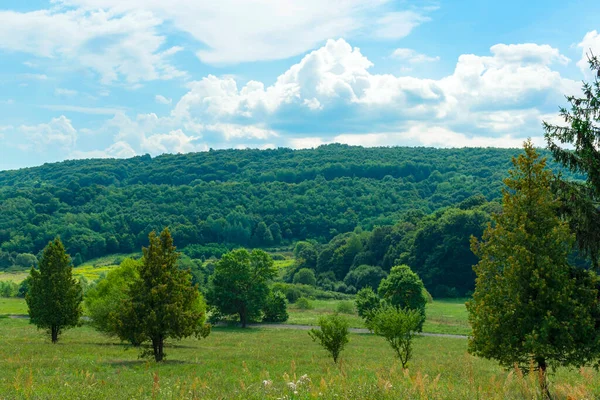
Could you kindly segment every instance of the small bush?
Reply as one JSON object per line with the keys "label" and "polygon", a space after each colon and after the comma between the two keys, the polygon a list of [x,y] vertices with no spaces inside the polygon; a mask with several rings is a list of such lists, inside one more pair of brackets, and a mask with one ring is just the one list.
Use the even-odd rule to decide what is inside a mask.
{"label": "small bush", "polygon": [[440,284],[435,287],[434,292],[435,298],[456,298],[460,297],[460,296],[456,288],[443,285]]}
{"label": "small bush", "polygon": [[368,324],[373,312],[377,310],[380,306],[381,302],[379,298],[375,292],[369,287],[365,287],[358,292],[355,299],[356,308],[359,316],[365,320]]}
{"label": "small bush", "polygon": [[269,295],[266,301],[265,305],[263,309],[263,322],[285,322],[289,317],[287,310],[287,300],[285,295],[280,291],[272,291]]}
{"label": "small bush", "polygon": [[412,356],[412,341],[416,332],[422,323],[422,316],[419,310],[401,309],[391,306],[385,306],[374,312],[371,319],[367,324],[368,328],[373,331],[376,335],[382,336],[390,345],[395,352],[401,363],[404,370],[407,366],[409,361]]}
{"label": "small bush", "polygon": [[336,313],[331,315],[319,318],[319,322],[320,330],[312,329],[308,332],[313,341],[318,342],[331,354],[335,363],[337,363],[341,352],[349,341],[348,334],[349,336],[349,323],[345,318]]}
{"label": "small bush", "polygon": [[307,297],[300,297],[296,302],[296,306],[298,309],[309,310],[314,308],[312,304]]}
{"label": "small bush", "polygon": [[313,286],[315,286],[317,281],[313,270],[306,268],[302,268],[296,272],[293,278],[293,283],[298,284],[303,284]]}
{"label": "small bush", "polygon": [[355,309],[354,308],[354,304],[350,301],[342,301],[337,304],[336,308],[336,312],[344,314],[354,314]]}

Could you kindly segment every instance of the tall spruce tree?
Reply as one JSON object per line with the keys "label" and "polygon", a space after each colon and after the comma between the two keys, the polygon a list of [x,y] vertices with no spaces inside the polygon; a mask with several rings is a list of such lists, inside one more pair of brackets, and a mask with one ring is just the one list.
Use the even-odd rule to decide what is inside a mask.
{"label": "tall spruce tree", "polygon": [[34,268],[31,269],[29,281],[30,286],[26,297],[31,323],[42,329],[47,329],[53,344],[57,342],[60,334],[64,329],[76,326],[82,313],[82,289],[78,282],[73,278],[71,261],[60,239],[56,239],[48,244],[44,250],[39,265],[39,271]]}
{"label": "tall spruce tree", "polygon": [[595,273],[574,268],[568,264],[567,257],[572,248],[574,239],[567,224],[558,218],[557,209],[560,205],[550,187],[553,175],[545,166],[545,159],[541,160],[529,140],[525,145],[525,153],[513,159],[514,169],[510,171],[503,194],[503,211],[493,217],[495,224],[488,225],[481,242],[472,237],[472,250],[481,259],[474,269],[477,276],[475,293],[467,305],[473,334],[469,342],[469,351],[476,355],[497,360],[505,367],[518,365],[527,371],[531,362],[539,372],[541,394],[545,397],[549,396],[546,374],[548,366],[581,366],[594,359],[598,352],[598,343],[595,323],[598,305]]}
{"label": "tall spruce tree", "polygon": [[600,273],[600,115],[600,59],[596,56],[589,54],[589,65],[595,77],[592,83],[584,83],[582,88],[583,96],[568,96],[567,100],[570,105],[570,111],[563,107],[560,110],[560,115],[567,125],[556,125],[544,122],[545,136],[548,146],[556,161],[572,171],[583,174],[586,179],[585,183],[557,179],[554,183],[554,190],[563,200],[560,212],[569,220],[572,231],[576,234],[579,249],[589,256],[596,270]]}
{"label": "tall spruce tree", "polygon": [[164,345],[167,338],[179,339],[193,335],[205,337],[209,331],[209,326],[205,325],[205,305],[196,285],[191,284],[191,272],[177,268],[177,261],[179,254],[176,250],[169,230],[165,228],[159,237],[152,231],[149,236],[149,247],[143,249],[143,261],[139,266],[139,278],[134,280],[128,288],[128,297],[120,310],[117,325],[117,333],[122,340],[140,343],[150,340],[153,350],[142,355],[152,355],[158,363],[165,358]]}

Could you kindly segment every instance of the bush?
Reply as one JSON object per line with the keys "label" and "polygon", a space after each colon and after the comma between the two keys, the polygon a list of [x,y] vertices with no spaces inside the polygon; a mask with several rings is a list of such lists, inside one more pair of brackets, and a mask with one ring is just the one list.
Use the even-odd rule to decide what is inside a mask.
{"label": "bush", "polygon": [[402,364],[404,370],[407,366],[408,362],[412,356],[412,341],[415,334],[422,322],[419,310],[401,309],[391,306],[385,306],[375,311],[366,326],[376,334],[383,337],[390,345],[395,352]]}
{"label": "bush", "polygon": [[287,300],[285,295],[280,291],[272,291],[269,295],[266,301],[265,305],[263,309],[263,322],[284,322],[288,320],[289,316],[287,312]]}
{"label": "bush", "polygon": [[380,298],[387,304],[402,309],[418,310],[422,316],[419,331],[422,329],[422,325],[425,319],[425,308],[427,300],[424,294],[424,287],[423,283],[417,274],[412,271],[409,266],[403,265],[393,267],[388,277],[381,282],[378,291]]}
{"label": "bush", "polygon": [[0,281],[0,297],[16,297],[18,293],[19,287],[19,285],[14,282],[10,281]]}
{"label": "bush", "polygon": [[317,285],[316,284],[316,278],[313,270],[306,268],[302,268],[296,272],[293,279],[293,283],[298,284],[303,284],[313,286]]}
{"label": "bush", "polygon": [[313,341],[318,342],[331,354],[335,363],[337,363],[341,352],[349,341],[348,334],[349,336],[349,324],[346,318],[340,316],[340,315],[336,313],[331,315],[319,318],[319,322],[320,330],[312,329],[308,332]]}
{"label": "bush", "polygon": [[336,308],[336,312],[343,314],[354,314],[355,309],[354,308],[354,304],[350,301],[342,301],[337,304]]}
{"label": "bush", "polygon": [[377,310],[380,306],[381,301],[377,295],[369,286],[360,290],[357,294],[355,298],[355,302],[357,311],[359,316],[368,322],[370,319],[373,312]]}
{"label": "bush", "polygon": [[307,297],[301,297],[297,300],[296,305],[296,306],[298,309],[309,310],[314,308],[312,304]]}

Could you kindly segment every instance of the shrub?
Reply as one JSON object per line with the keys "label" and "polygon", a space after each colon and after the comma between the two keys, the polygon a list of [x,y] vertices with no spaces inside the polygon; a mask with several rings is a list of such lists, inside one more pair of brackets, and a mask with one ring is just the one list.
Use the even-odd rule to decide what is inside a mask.
{"label": "shrub", "polygon": [[445,285],[437,285],[434,290],[434,291],[435,298],[455,298],[460,297],[458,292],[456,288],[453,287],[451,288]]}
{"label": "shrub", "polygon": [[354,304],[350,301],[342,301],[337,304],[336,308],[336,312],[343,314],[354,314],[355,309],[354,308]]}
{"label": "shrub", "polygon": [[312,286],[316,286],[316,278],[313,270],[306,268],[302,268],[296,272],[293,279],[293,283],[298,284],[304,284]]}
{"label": "shrub", "polygon": [[349,341],[348,334],[349,336],[349,324],[347,319],[336,313],[331,315],[319,318],[319,322],[320,330],[312,329],[308,332],[313,341],[318,342],[330,353],[335,363],[337,363],[341,352]]}
{"label": "shrub", "polygon": [[296,307],[300,309],[307,310],[313,309],[314,308],[312,304],[307,297],[301,297],[297,300],[296,305]]}
{"label": "shrub", "polygon": [[16,297],[18,293],[19,289],[19,285],[14,282],[10,281],[0,281],[0,297]]}
{"label": "shrub", "polygon": [[402,309],[391,306],[384,306],[375,311],[366,326],[376,334],[383,337],[390,345],[395,352],[401,363],[404,370],[407,366],[408,362],[412,356],[412,340],[421,323],[421,315],[419,310]]}
{"label": "shrub", "polygon": [[285,322],[289,317],[287,310],[287,300],[285,295],[280,291],[272,291],[267,298],[265,305],[263,309],[263,322]]}
{"label": "shrub", "polygon": [[373,312],[379,308],[381,302],[379,298],[375,293],[369,286],[360,290],[357,294],[355,298],[355,302],[357,311],[359,316],[368,322],[370,319]]}
{"label": "shrub", "polygon": [[378,291],[379,295],[386,304],[394,306],[398,308],[405,309],[417,310],[421,313],[422,321],[419,327],[419,332],[422,328],[422,325],[425,319],[425,308],[427,300],[424,294],[424,286],[422,281],[417,274],[412,271],[409,266],[403,265],[393,267],[388,277],[381,282]]}

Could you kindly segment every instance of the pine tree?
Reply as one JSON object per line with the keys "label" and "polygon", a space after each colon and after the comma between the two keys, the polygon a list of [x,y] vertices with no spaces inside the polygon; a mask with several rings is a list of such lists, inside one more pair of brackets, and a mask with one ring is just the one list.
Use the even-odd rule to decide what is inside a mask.
{"label": "pine tree", "polygon": [[488,225],[481,242],[472,237],[472,250],[481,260],[474,268],[477,276],[474,297],[467,304],[473,334],[469,343],[469,351],[475,355],[498,360],[505,368],[517,365],[528,371],[531,361],[539,372],[540,388],[544,396],[549,396],[546,375],[547,366],[580,366],[593,359],[598,351],[595,327],[595,315],[598,305],[595,274],[568,265],[567,257],[574,241],[567,224],[556,217],[559,204],[550,188],[552,174],[545,166],[545,159],[541,160],[529,140],[525,145],[525,154],[513,160],[514,168],[505,182],[507,187],[503,193],[503,211],[494,216],[494,225]]}
{"label": "pine tree", "polygon": [[82,289],[78,282],[73,278],[71,261],[60,239],[56,239],[48,244],[44,250],[39,265],[39,271],[32,267],[29,280],[29,290],[26,296],[26,300],[29,310],[30,322],[40,328],[47,329],[53,343],[57,343],[60,333],[66,328],[73,327],[77,325],[82,314]]}
{"label": "pine tree", "polygon": [[570,111],[563,107],[560,110],[560,115],[567,125],[556,125],[544,122],[545,138],[555,160],[572,171],[584,175],[587,182],[568,181],[559,177],[553,184],[553,189],[563,200],[560,211],[570,222],[571,230],[575,233],[579,249],[589,257],[596,270],[600,273],[600,152],[599,148],[600,138],[600,59],[596,56],[589,54],[589,66],[595,75],[593,83],[584,83],[582,89],[583,97],[568,96],[567,100],[570,104]]}
{"label": "pine tree", "polygon": [[173,244],[173,240],[167,228],[158,237],[154,231],[149,234],[149,248],[143,248],[143,261],[139,267],[139,278],[132,282],[128,290],[128,297],[119,313],[119,319],[117,323],[118,336],[123,340],[140,343],[150,340],[153,352],[142,355],[152,354],[158,363],[165,358],[164,347],[165,340],[169,338],[179,339],[193,335],[206,337],[209,327],[204,325],[205,315],[205,305],[197,287],[191,284],[191,275],[189,271],[179,269],[177,265],[179,254]]}

